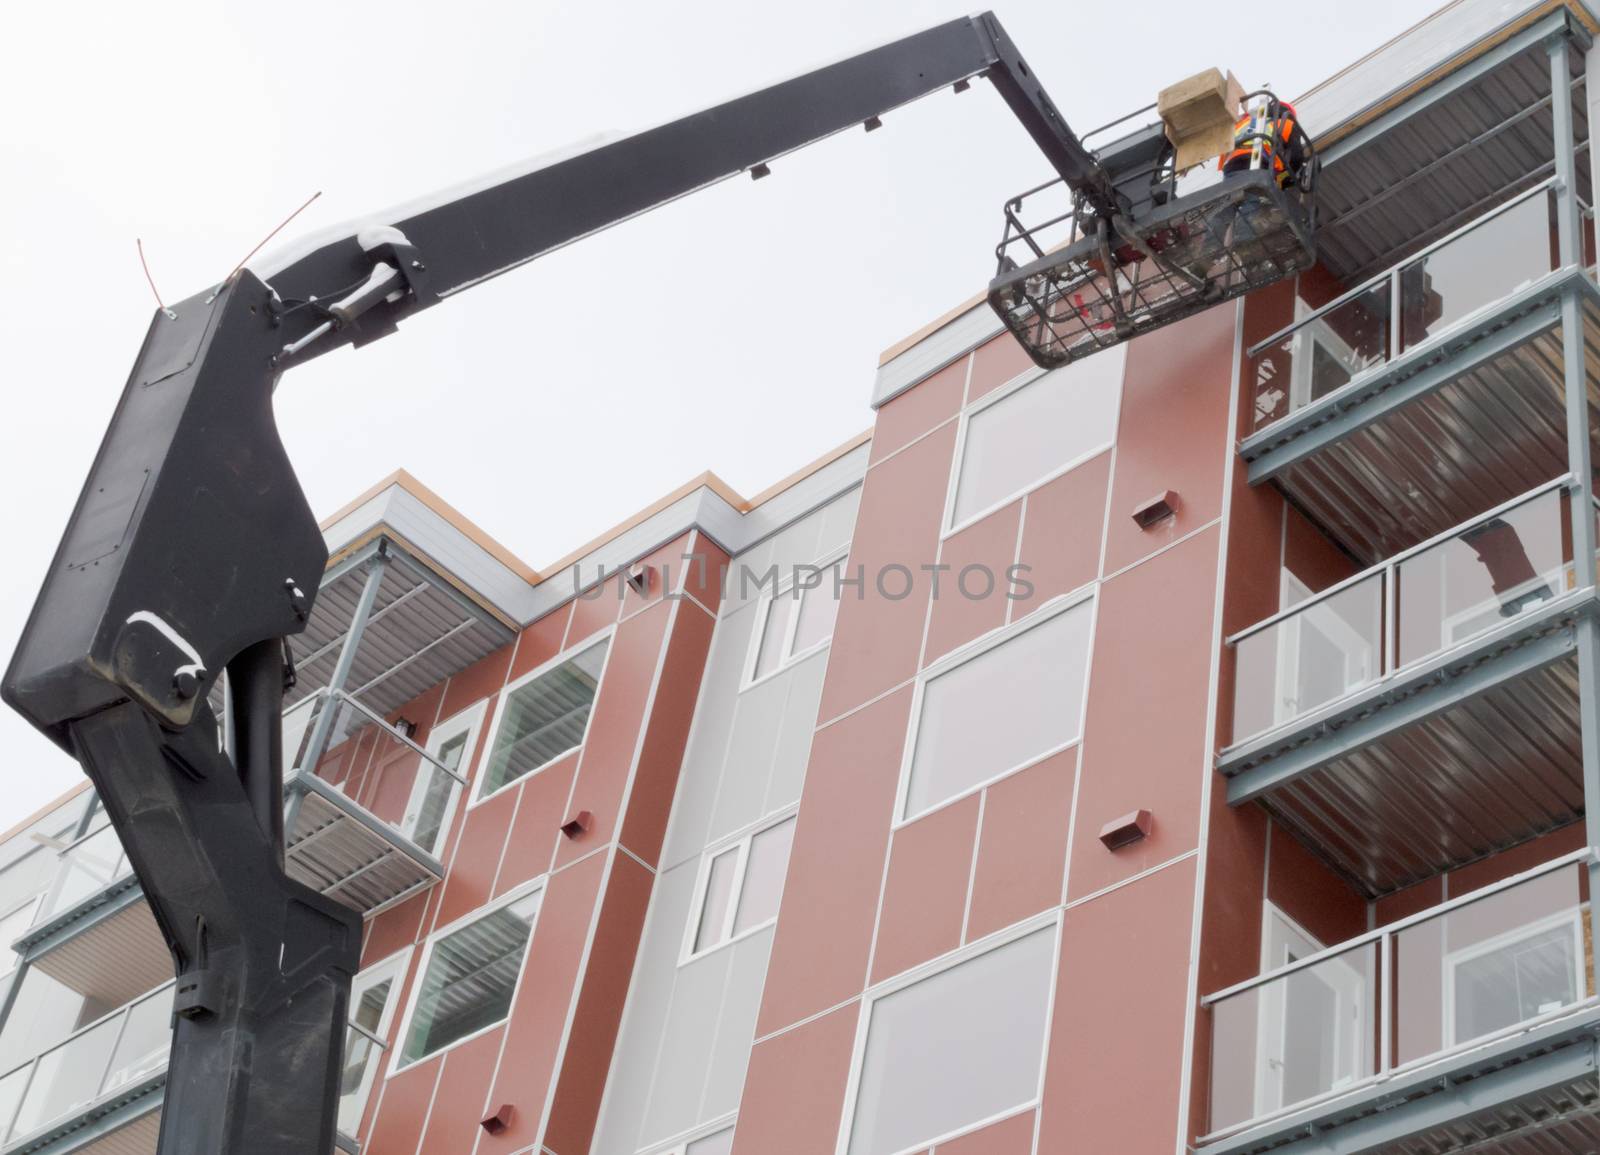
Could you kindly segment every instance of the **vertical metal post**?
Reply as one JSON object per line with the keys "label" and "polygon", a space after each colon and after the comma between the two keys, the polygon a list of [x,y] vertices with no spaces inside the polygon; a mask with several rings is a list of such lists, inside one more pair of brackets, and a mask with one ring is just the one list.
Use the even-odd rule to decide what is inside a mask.
{"label": "vertical metal post", "polygon": [[1380,660],[1380,673],[1385,676],[1393,672],[1398,666],[1397,640],[1398,626],[1397,565],[1387,565],[1384,572],[1382,599],[1383,644],[1384,652]]}
{"label": "vertical metal post", "polygon": [[338,694],[347,681],[385,573],[387,556],[379,551],[370,561],[366,581],[354,611],[333,673],[327,687],[327,697],[315,720],[303,767],[306,772],[312,772],[324,753],[338,709]]}
{"label": "vertical metal post", "polygon": [[1389,308],[1388,360],[1393,360],[1399,356],[1402,350],[1403,304],[1402,300],[1403,278],[1403,266],[1396,266],[1390,275],[1389,286],[1390,297]]}
{"label": "vertical metal post", "polygon": [[[1563,296],[1561,305],[1563,361],[1569,467],[1574,479],[1570,510],[1576,587],[1594,589],[1596,546],[1586,356],[1579,299],[1570,289]],[[1564,268],[1580,262],[1580,252],[1575,180],[1575,144],[1571,103],[1569,44],[1565,36],[1556,36],[1549,45],[1559,262]],[[1600,624],[1588,613],[1581,615],[1576,626],[1576,644],[1580,676],[1579,699],[1586,838],[1590,848],[1600,846]],[[1588,862],[1591,904],[1600,892],[1600,865],[1592,856]],[[1591,989],[1600,989],[1600,970],[1590,969]]]}
{"label": "vertical metal post", "polygon": [[1384,933],[1379,940],[1379,973],[1380,983],[1378,993],[1380,1013],[1380,1073],[1387,1074],[1393,1065],[1392,1044],[1393,1018],[1392,996],[1393,990],[1393,952],[1394,936],[1390,933]]}

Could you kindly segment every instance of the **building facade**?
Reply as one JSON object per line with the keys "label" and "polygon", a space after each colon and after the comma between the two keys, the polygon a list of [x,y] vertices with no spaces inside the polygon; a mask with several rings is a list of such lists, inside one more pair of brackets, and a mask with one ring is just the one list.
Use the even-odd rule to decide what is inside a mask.
{"label": "building facade", "polygon": [[[287,869],[365,916],[341,1089],[338,1149],[380,1155],[1041,1155],[1077,1151],[1219,1155],[1575,1155],[1600,1149],[1600,995],[1589,901],[1600,834],[1600,647],[1594,469],[1600,331],[1588,135],[1595,14],[1576,1],[1458,0],[1297,102],[1319,145],[1319,265],[1309,273],[1051,373],[1037,371],[978,301],[888,350],[876,372],[871,431],[752,500],[705,474],[541,573],[526,567],[408,474],[390,477],[324,523],[330,560],[285,713]],[[0,929],[13,948],[0,1009],[0,1155],[148,1155],[161,1122],[172,964],[113,832],[85,787],[0,838]]]}

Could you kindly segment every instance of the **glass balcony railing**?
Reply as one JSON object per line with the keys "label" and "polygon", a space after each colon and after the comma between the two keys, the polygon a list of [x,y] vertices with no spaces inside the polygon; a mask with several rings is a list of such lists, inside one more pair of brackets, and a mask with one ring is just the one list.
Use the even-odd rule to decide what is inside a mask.
{"label": "glass balcony railing", "polygon": [[[98,1103],[164,1070],[170,1058],[173,983],[167,983],[128,1005],[84,1027],[54,1047],[0,1077],[0,1146],[6,1146],[93,1109]],[[339,1103],[339,1130],[353,1135],[361,1109],[350,1101],[361,1094],[366,1066],[378,1063],[388,1046],[383,1039],[352,1020],[345,1039],[345,1064]]]}
{"label": "glass balcony railing", "polygon": [[436,854],[455,800],[467,781],[458,768],[466,752],[464,739],[449,744],[437,755],[422,747],[380,715],[347,694],[320,690],[284,713],[284,747],[287,765],[312,773],[429,854]]}
{"label": "glass balcony railing", "polygon": [[1235,655],[1233,742],[1237,744],[1282,726],[1452,648],[1575,588],[1566,477],[1546,484],[1443,535],[1401,553],[1227,639]]}
{"label": "glass balcony railing", "polygon": [[1210,1129],[1213,1136],[1330,1098],[1564,1015],[1592,1003],[1593,941],[1589,920],[1586,849],[1294,962],[1202,1000],[1212,1015]]}
{"label": "glass balcony railing", "polygon": [[79,839],[61,852],[56,882],[39,906],[32,925],[38,926],[66,911],[115,882],[131,874],[132,868],[113,827],[106,824]]}
{"label": "glass balcony railing", "polygon": [[107,1096],[132,1085],[166,1067],[171,1042],[170,1027],[173,987],[170,983],[85,1027],[29,1062],[0,1077],[0,1120],[5,1120],[0,1142],[8,1144],[83,1112]]}
{"label": "glass balcony railing", "polygon": [[1248,349],[1249,379],[1254,382],[1254,428],[1258,430],[1340,389],[1372,369],[1433,340],[1557,268],[1554,181],[1545,181],[1500,205],[1412,257],[1298,318],[1290,325]]}

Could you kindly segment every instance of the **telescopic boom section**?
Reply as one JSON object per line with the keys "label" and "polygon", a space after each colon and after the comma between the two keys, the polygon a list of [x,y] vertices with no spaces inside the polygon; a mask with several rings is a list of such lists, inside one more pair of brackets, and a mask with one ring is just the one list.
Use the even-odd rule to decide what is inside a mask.
{"label": "telescopic boom section", "polygon": [[[102,797],[174,956],[176,1025],[161,1126],[161,1155],[303,1155],[332,1149],[343,1026],[361,935],[358,915],[287,877],[283,868],[281,714],[284,639],[304,630],[328,555],[277,433],[270,398],[280,372],[300,359],[385,335],[406,315],[572,241],[950,85],[987,74],[1063,180],[1094,205],[1111,198],[1110,182],[1066,126],[992,14],[945,24],[664,126],[393,216],[272,266],[260,265],[156,315],[1,687],[5,700],[80,761]],[[226,668],[235,724],[232,757],[222,751],[207,695]]]}

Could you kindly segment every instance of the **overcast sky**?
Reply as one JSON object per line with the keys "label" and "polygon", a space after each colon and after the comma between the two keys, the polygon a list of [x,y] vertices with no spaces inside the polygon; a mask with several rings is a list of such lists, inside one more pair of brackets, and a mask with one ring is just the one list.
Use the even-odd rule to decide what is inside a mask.
{"label": "overcast sky", "polygon": [[[353,218],[598,132],[642,127],[970,10],[959,0],[769,4],[742,0],[479,3],[161,3],[26,4],[6,8],[0,89],[8,121],[0,196],[6,239],[0,288],[6,409],[0,420],[7,564],[0,568],[0,657],[8,659],[154,308],[134,247],[141,236],[159,289],[173,301],[214,283],[311,192],[324,195],[284,236]],[[879,351],[982,288],[991,273],[1002,199],[1049,177],[1043,162],[987,84],[963,96],[941,93],[886,119],[883,132],[847,134],[777,163],[769,181],[731,181],[503,277],[408,322],[398,334],[363,350],[337,352],[285,377],[277,398],[279,424],[314,508],[324,516],[395,468],[405,467],[537,569],[708,467],[749,495],[870,425],[869,392]],[[1245,83],[1296,95],[1428,14],[1433,0],[1357,0],[1274,9],[1260,21],[1178,0],[1099,9],[1081,0],[998,0],[1000,16],[1072,124],[1083,132],[1152,101],[1159,87],[1209,66],[1233,69]],[[78,780],[77,765],[4,709],[0,829]]]}

